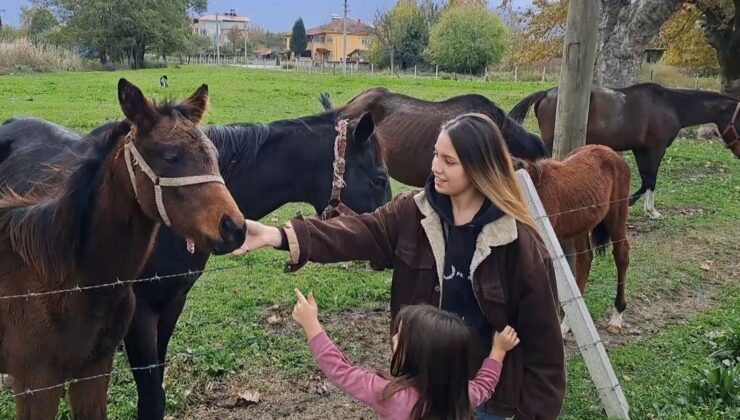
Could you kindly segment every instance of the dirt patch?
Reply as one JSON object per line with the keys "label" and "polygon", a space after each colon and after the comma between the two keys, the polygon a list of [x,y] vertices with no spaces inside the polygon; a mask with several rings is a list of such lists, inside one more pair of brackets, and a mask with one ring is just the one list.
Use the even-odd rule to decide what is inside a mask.
{"label": "dirt patch", "polygon": [[[679,236],[667,238],[640,218],[632,222],[631,236],[636,235],[635,246],[653,245],[656,258],[668,255],[696,265],[701,277],[701,287],[683,284],[666,291],[658,290],[651,293],[643,293],[633,284],[633,290],[628,290],[628,304],[622,331],[614,336],[605,330],[609,315],[595,320],[601,337],[607,349],[630,345],[684,322],[693,315],[708,310],[718,302],[724,286],[740,276],[740,263],[736,260],[740,251],[740,244],[736,239],[740,232],[740,227],[733,225],[713,228],[711,232],[691,231]],[[225,382],[210,383],[204,391],[204,402],[193,407],[178,418],[195,419],[347,419],[375,419],[374,413],[330,384],[314,365],[308,375],[289,377],[273,366],[246,372]],[[360,309],[322,317],[325,327],[352,362],[369,369],[386,371],[389,365],[390,350],[388,338],[389,314],[387,306],[369,309]],[[279,334],[294,335],[300,333],[292,323],[288,309],[275,306],[266,309],[263,315],[263,325]],[[577,349],[572,333],[565,336],[566,354],[570,357],[576,355]],[[259,392],[259,402],[253,403],[248,399]]]}
{"label": "dirt patch", "polygon": [[[245,373],[225,382],[211,383],[206,387],[203,404],[196,406],[180,417],[187,419],[274,419],[278,418],[305,419],[373,419],[377,416],[370,410],[333,386],[314,365],[310,374],[300,377],[289,377],[274,368],[263,368]],[[371,370],[386,371],[390,363],[389,321],[390,313],[388,307],[378,307],[322,316],[322,321],[325,328],[352,362]],[[279,334],[299,335],[298,328],[293,325],[288,311],[277,307],[271,307],[264,312],[264,324]],[[251,404],[239,395],[259,393],[259,402]]]}

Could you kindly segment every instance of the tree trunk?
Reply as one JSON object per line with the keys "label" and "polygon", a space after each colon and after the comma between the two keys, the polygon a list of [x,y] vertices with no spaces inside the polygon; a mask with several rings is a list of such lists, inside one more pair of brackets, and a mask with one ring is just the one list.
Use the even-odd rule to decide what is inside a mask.
{"label": "tree trunk", "polygon": [[629,86],[638,82],[644,51],[659,32],[663,23],[669,19],[681,4],[683,0],[639,0],[635,1],[625,0],[602,0],[602,12],[599,28],[599,48],[595,70],[595,84],[618,88]]}
{"label": "tree trunk", "polygon": [[721,87],[721,93],[740,99],[740,0],[734,0],[733,4],[734,14],[729,15],[718,5],[696,1],[692,2],[704,13],[704,32],[708,43],[715,49],[720,67]]}

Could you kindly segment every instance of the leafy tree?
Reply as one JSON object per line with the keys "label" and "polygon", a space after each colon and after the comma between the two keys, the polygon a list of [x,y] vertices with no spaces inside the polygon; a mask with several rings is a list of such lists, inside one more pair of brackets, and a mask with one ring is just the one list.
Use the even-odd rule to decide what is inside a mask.
{"label": "leafy tree", "polygon": [[432,31],[429,50],[433,63],[451,71],[476,73],[481,71],[490,64],[499,63],[505,52],[508,34],[504,25],[500,19],[486,8],[474,5],[453,7],[448,8]]}

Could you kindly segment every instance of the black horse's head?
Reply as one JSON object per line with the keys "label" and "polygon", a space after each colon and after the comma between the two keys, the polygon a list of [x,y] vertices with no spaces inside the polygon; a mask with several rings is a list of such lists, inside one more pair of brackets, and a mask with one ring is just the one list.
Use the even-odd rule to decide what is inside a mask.
{"label": "black horse's head", "polygon": [[[371,113],[365,113],[357,119],[350,121],[347,131],[347,147],[345,157],[346,161],[345,186],[342,192],[342,202],[358,213],[371,212],[391,200],[391,189],[387,169],[384,160],[382,147],[374,133],[375,126]],[[331,191],[330,182],[327,186],[327,198]]]}

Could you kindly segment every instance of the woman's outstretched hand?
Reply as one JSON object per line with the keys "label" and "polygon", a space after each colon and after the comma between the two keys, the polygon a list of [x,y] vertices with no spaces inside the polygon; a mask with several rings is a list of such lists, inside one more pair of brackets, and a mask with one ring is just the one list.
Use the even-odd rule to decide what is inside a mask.
{"label": "woman's outstretched hand", "polygon": [[245,220],[247,231],[245,241],[240,247],[231,253],[233,255],[241,255],[251,251],[257,250],[267,246],[275,247],[276,248],[280,246],[282,238],[279,229],[275,227],[265,225],[256,221],[250,220]]}

